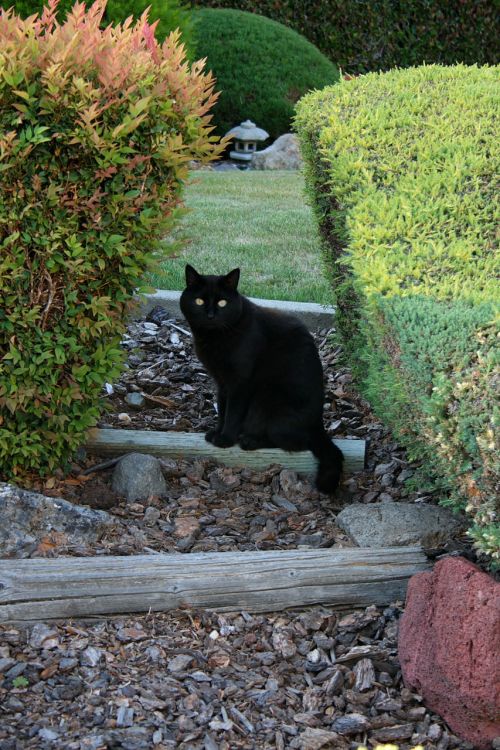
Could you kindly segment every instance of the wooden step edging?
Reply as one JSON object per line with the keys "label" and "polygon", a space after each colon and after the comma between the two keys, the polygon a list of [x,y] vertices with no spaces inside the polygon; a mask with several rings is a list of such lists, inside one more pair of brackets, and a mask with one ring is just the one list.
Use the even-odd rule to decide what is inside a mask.
{"label": "wooden step edging", "polygon": [[[293,314],[300,318],[309,329],[328,328],[332,326],[335,307],[313,303],[309,303],[289,301],[270,300],[248,297],[251,301],[261,306]],[[143,295],[139,298],[139,306],[133,313],[133,317],[144,316],[155,307],[159,305],[164,308],[174,317],[179,318],[183,317],[179,307],[180,292],[176,291],[158,289],[155,293]]]}
{"label": "wooden step edging", "polygon": [[222,612],[244,610],[250,612],[280,611],[286,608],[321,604],[345,608],[385,605],[404,598],[408,579],[416,573],[430,568],[421,547],[397,547],[384,549],[362,548],[140,555],[136,556],[104,556],[73,558],[0,560],[0,623],[20,622],[150,611],[165,611],[180,608],[207,608]]}
{"label": "wooden step edging", "polygon": [[[272,464],[277,464],[300,473],[314,473],[317,467],[317,459],[308,451],[291,453],[276,449],[262,449],[254,451],[244,451],[237,446],[226,448],[219,448],[207,442],[202,433],[173,432],[92,428],[87,434],[86,448],[90,453],[101,456],[114,456],[132,452],[146,453],[160,457],[166,457],[175,459],[190,458],[206,458],[230,466],[248,467],[258,470],[263,469]],[[333,441],[344,453],[344,472],[349,473],[364,469],[366,441],[341,439]]]}

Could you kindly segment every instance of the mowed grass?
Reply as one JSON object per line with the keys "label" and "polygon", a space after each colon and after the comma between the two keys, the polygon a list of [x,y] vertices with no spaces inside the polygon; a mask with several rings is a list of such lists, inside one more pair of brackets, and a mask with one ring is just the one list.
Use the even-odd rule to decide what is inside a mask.
{"label": "mowed grass", "polygon": [[305,199],[303,178],[300,173],[280,171],[216,172],[194,172],[186,191],[186,205],[190,209],[176,233],[177,237],[187,238],[187,244],[181,252],[160,262],[159,271],[150,275],[148,281],[157,288],[179,290],[184,288],[184,269],[187,261],[203,274],[223,274],[236,267],[241,267],[240,291],[246,295],[264,298],[328,303],[332,301],[331,290],[323,272],[319,240],[311,209]]}

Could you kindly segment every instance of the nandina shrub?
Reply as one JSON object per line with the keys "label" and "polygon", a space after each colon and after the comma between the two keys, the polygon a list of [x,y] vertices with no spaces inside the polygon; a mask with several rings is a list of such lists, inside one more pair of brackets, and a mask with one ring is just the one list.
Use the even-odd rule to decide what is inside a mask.
{"label": "nandina shrub", "polygon": [[[181,33],[181,39],[186,49],[189,60],[194,58],[194,50],[195,44],[190,11],[181,0],[139,0],[108,0],[101,25],[113,24],[124,21],[130,16],[137,17],[149,7],[149,19],[158,21],[155,31],[156,38],[162,42],[171,31],[178,29]],[[16,12],[24,18],[43,11],[44,0],[8,0],[6,7],[12,6]],[[59,0],[57,11],[57,19],[63,21],[66,14],[71,8],[73,4],[72,0]]]}
{"label": "nandina shrub", "polygon": [[153,257],[160,237],[168,233],[181,207],[181,189],[189,159],[210,160],[223,148],[211,134],[208,112],[215,100],[212,76],[204,73],[201,61],[189,66],[175,33],[160,46],[145,13],[135,24],[129,19],[117,27],[100,28],[105,5],[100,0],[87,9],[77,2],[62,24],[56,20],[57,0],[52,0],[40,16],[23,20],[12,11],[0,11],[0,316],[0,476],[9,477],[34,471],[44,473],[64,464],[82,442],[85,430],[97,421],[103,384],[117,375],[122,359],[118,345],[131,299]]}

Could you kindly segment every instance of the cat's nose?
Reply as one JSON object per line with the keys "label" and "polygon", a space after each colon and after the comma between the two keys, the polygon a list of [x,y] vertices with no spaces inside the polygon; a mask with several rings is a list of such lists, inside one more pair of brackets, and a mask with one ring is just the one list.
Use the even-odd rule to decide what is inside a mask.
{"label": "cat's nose", "polygon": [[214,310],[212,309],[208,309],[207,314],[208,319],[213,319],[215,315]]}

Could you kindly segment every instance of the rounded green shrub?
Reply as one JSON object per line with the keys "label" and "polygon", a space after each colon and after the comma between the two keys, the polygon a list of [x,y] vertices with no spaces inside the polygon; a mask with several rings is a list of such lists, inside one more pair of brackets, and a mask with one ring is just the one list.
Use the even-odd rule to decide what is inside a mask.
{"label": "rounded green shrub", "polygon": [[51,0],[40,18],[22,19],[12,11],[0,11],[0,303],[0,476],[8,478],[34,471],[44,473],[64,464],[83,441],[86,430],[98,419],[103,384],[116,376],[121,362],[119,343],[130,303],[165,233],[169,231],[181,205],[181,189],[190,159],[211,160],[222,148],[215,144],[207,113],[214,101],[212,77],[196,62],[190,69],[174,34],[160,46],[145,13],[136,23],[102,28],[103,2],[97,2],[88,9],[77,3],[61,25],[56,19],[57,1]]}
{"label": "rounded green shrub", "polygon": [[301,35],[277,22],[255,14],[227,9],[201,9],[193,13],[197,46],[197,56],[207,59],[207,66],[215,75],[221,95],[213,111],[216,130],[221,136],[232,127],[248,118],[267,131],[273,139],[290,130],[296,102],[307,91],[321,88],[338,80],[339,72],[335,65]]}

